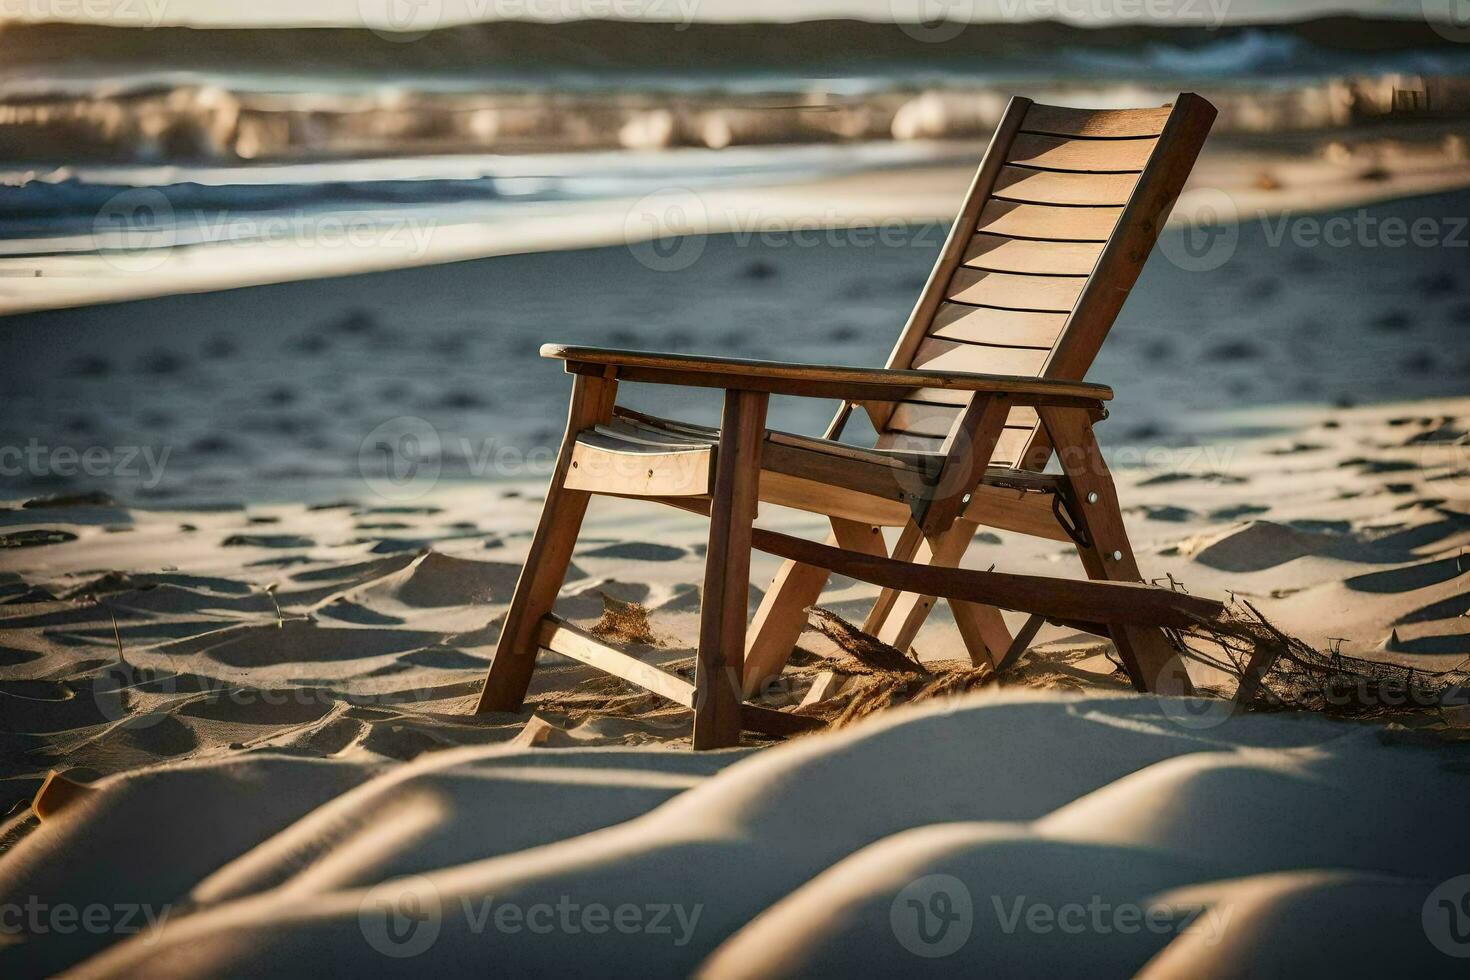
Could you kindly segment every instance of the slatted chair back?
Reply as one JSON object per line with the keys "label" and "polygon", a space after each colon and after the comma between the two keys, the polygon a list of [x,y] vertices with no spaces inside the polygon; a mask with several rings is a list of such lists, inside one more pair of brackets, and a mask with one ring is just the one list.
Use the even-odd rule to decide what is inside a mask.
{"label": "slatted chair back", "polygon": [[[1136,110],[1087,110],[1040,105],[1019,96],[1010,101],[933,271],[889,359],[887,366],[1081,380],[1091,365],[1138,276],[1206,138],[1216,110],[1196,94],[1182,94],[1174,105]],[[938,451],[971,398],[963,392],[919,388],[902,401],[870,407],[879,436],[878,447]],[[1051,449],[1033,409],[1012,409],[991,463],[1042,469]]]}

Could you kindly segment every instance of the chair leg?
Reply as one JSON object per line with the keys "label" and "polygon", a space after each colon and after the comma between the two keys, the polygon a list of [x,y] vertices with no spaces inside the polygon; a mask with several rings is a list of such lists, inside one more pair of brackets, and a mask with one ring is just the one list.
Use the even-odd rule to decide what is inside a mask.
{"label": "chair leg", "polygon": [[741,727],[742,673],[745,644],[752,525],[757,507],[760,458],[768,397],[764,392],[727,391],[717,452],[696,667],[693,742],[695,750],[729,747],[738,744]]}
{"label": "chair leg", "polygon": [[[927,549],[928,545],[917,525],[911,521],[901,529],[890,556],[896,560],[926,563],[932,558]],[[878,635],[895,606],[903,594],[896,589],[882,589],[863,625],[863,631],[873,635]],[[918,557],[922,550],[924,556]]]}
{"label": "chair leg", "polygon": [[[831,573],[825,569],[788,560],[781,567],[764,596],[752,624],[745,654],[743,692],[746,698],[754,696],[768,680],[781,674],[808,619],[806,610],[817,601]],[[878,555],[887,555],[880,528],[842,518],[831,517],[832,531],[825,543],[849,550]]]}
{"label": "chair leg", "polygon": [[566,489],[563,484],[570,466],[572,451],[579,431],[610,418],[616,393],[616,381],[577,374],[574,383],[567,428],[547,492],[542,515],[508,609],[476,713],[520,710],[536,665],[538,635],[543,617],[550,613],[563,582],[591,495],[586,491]]}
{"label": "chair leg", "polygon": [[[1038,412],[1053,442],[1079,512],[1073,515],[1090,543],[1078,549],[1089,578],[1098,580],[1138,582],[1142,580],[1122,519],[1116,489],[1092,431],[1091,421],[1085,409],[1039,408]],[[1109,630],[1135,688],[1156,693],[1189,694],[1193,689],[1182,659],[1162,629],[1110,623]]]}
{"label": "chair leg", "polygon": [[[864,624],[864,631],[901,650],[906,650],[913,642],[935,604],[936,598],[886,589],[880,593]],[[950,602],[950,606],[972,664],[995,663],[1010,646],[1010,633],[997,609],[979,604]],[[898,560],[953,567],[959,565],[980,525],[962,518],[956,520],[948,531],[932,540],[925,540],[912,522],[905,527],[891,555]]]}
{"label": "chair leg", "polygon": [[999,610],[992,606],[953,600],[947,600],[973,666],[989,665],[998,668],[1013,643],[1014,639]]}

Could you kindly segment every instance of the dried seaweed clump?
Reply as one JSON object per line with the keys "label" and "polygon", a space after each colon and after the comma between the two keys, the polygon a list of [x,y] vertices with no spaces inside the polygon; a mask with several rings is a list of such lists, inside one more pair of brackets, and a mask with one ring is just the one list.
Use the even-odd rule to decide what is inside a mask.
{"label": "dried seaweed clump", "polygon": [[1344,717],[1374,718],[1434,711],[1445,707],[1470,703],[1470,673],[1460,668],[1432,672],[1345,655],[1334,648],[1325,653],[1275,627],[1251,603],[1238,599],[1227,606],[1223,618],[1176,634],[1187,654],[1237,676],[1240,686],[1235,694],[1245,707],[1269,710],[1303,710]]}
{"label": "dried seaweed clump", "polygon": [[840,649],[841,655],[824,661],[816,666],[834,669],[851,676],[841,695],[820,713],[836,729],[898,704],[913,703],[953,695],[994,684],[998,678],[989,665],[975,667],[957,662],[925,664],[859,629],[829,610],[812,607],[812,625]]}
{"label": "dried seaweed clump", "polygon": [[649,610],[637,602],[628,602],[603,594],[604,607],[602,616],[596,624],[591,627],[590,632],[599,637],[612,640],[619,640],[651,646],[659,646],[660,642],[649,621]]}

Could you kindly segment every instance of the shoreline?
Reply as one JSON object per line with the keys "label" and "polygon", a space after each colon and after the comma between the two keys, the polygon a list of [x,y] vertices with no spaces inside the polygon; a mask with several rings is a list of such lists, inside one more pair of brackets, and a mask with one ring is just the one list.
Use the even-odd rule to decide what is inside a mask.
{"label": "shoreline", "polygon": [[[240,240],[196,245],[173,245],[157,231],[125,238],[130,245],[161,246],[135,251],[0,256],[0,316],[311,279],[326,279],[499,256],[620,245],[632,247],[665,236],[743,235],[858,228],[896,231],[910,225],[949,221],[973,173],[968,166],[912,165],[757,186],[690,189],[672,177],[668,186],[637,197],[513,204],[486,202],[475,219],[476,205],[374,208],[338,219],[303,211],[240,217],[250,233]],[[1248,142],[1217,139],[1209,145],[1169,222],[1175,227],[1259,220],[1284,214],[1368,206],[1390,200],[1470,187],[1470,157],[1464,134],[1440,135],[1431,142],[1422,131],[1377,129],[1331,135],[1300,134],[1274,153],[1259,152]],[[199,216],[200,230],[208,235],[232,229],[228,212],[222,217]]]}

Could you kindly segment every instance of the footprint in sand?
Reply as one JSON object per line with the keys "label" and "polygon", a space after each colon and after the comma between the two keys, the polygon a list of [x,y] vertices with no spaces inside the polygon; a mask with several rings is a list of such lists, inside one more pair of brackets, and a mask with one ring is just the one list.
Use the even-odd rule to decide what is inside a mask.
{"label": "footprint in sand", "polygon": [[70,532],[57,529],[32,529],[9,533],[0,534],[0,549],[35,547],[76,541],[78,536]]}
{"label": "footprint in sand", "polygon": [[[1470,617],[1470,592],[1466,592],[1437,601],[1404,614],[1394,621],[1394,626],[1425,622]],[[1470,619],[1467,619],[1467,629],[1470,629]]]}
{"label": "footprint in sand", "polygon": [[1393,593],[1413,591],[1425,588],[1453,579],[1470,571],[1470,558],[1455,556],[1418,563],[1404,567],[1352,577],[1345,580],[1345,585],[1354,591],[1374,593]]}
{"label": "footprint in sand", "polygon": [[1224,571],[1247,573],[1265,570],[1308,555],[1320,555],[1334,550],[1339,543],[1330,537],[1271,522],[1255,521],[1218,532],[1202,534],[1178,544],[1178,552],[1206,566]]}
{"label": "footprint in sand", "polygon": [[645,542],[620,542],[580,553],[583,558],[601,558],[646,561],[674,561],[687,557],[689,553],[686,549]]}
{"label": "footprint in sand", "polygon": [[311,538],[300,535],[287,534],[275,535],[236,534],[226,537],[222,542],[222,547],[257,547],[279,549],[315,547],[315,543]]}

